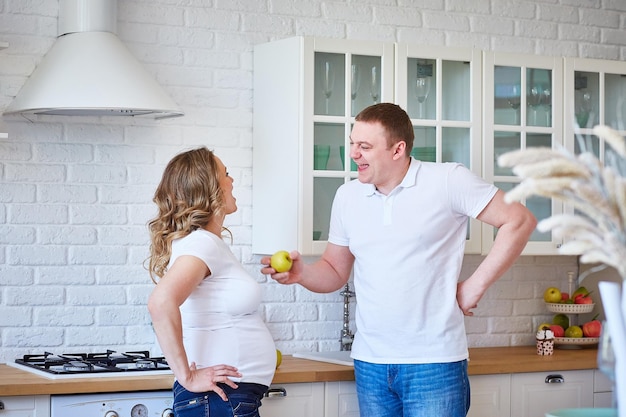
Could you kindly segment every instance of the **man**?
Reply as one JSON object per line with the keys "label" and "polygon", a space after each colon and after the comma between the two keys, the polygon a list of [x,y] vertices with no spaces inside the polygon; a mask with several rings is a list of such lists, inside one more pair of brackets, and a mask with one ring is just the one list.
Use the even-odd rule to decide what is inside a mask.
{"label": "man", "polygon": [[[267,265],[261,271],[282,284],[298,283],[313,292],[333,292],[344,286],[354,265],[354,284],[357,297],[356,318],[357,331],[352,349],[361,417],[465,417],[469,408],[468,353],[463,314],[470,316],[485,292],[518,258],[536,224],[536,219],[523,205],[504,203],[504,193],[472,173],[460,164],[420,162],[409,157],[415,134],[407,113],[395,104],[381,103],[366,108],[357,116],[350,137],[350,156],[358,166],[358,179],[338,188],[332,208],[328,244],[319,261],[304,265],[298,252],[292,252],[293,266],[289,272],[279,273]],[[473,217],[498,228],[493,248],[473,274],[463,282],[458,281],[463,258],[468,218]],[[269,265],[269,256],[260,261]]]}

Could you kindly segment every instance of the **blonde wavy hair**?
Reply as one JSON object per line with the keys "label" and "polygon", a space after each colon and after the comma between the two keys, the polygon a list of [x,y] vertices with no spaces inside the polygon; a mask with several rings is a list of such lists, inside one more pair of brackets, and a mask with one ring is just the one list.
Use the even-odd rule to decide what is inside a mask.
{"label": "blonde wavy hair", "polygon": [[147,260],[149,273],[153,282],[157,282],[156,277],[161,278],[167,271],[167,266],[170,260],[173,240],[183,237],[200,228],[204,228],[215,216],[223,216],[223,193],[219,184],[218,167],[214,153],[205,147],[199,147],[176,155],[168,164],[165,169],[161,180],[154,194],[153,200],[158,209],[158,214],[148,224],[151,239],[150,256]]}

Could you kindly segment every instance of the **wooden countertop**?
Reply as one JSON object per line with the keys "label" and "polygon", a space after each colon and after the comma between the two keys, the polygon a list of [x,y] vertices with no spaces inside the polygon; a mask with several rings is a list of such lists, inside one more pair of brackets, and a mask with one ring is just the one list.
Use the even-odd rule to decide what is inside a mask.
{"label": "wooden countertop", "polygon": [[[63,394],[127,391],[170,390],[175,379],[169,375],[150,376],[58,379],[49,379],[0,363],[0,396],[18,395]],[[592,348],[574,350],[556,349],[553,356],[538,356],[534,346],[522,347],[495,347],[470,349],[470,359],[468,371],[470,375],[536,372],[550,372],[574,370],[597,369],[596,357],[598,349]],[[285,354],[282,364],[276,372],[273,384],[354,380],[353,367],[294,358]]]}

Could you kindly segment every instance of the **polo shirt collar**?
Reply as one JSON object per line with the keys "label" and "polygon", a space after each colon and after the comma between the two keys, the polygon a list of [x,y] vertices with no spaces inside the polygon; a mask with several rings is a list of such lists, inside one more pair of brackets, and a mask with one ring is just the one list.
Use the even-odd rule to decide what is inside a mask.
{"label": "polo shirt collar", "polygon": [[[416,158],[411,157],[411,162],[408,170],[400,184],[392,190],[390,194],[394,193],[399,188],[407,188],[415,186],[417,179],[417,175],[419,170],[421,166],[421,161],[414,159]],[[376,187],[372,184],[362,184],[364,187],[364,196],[371,196],[377,193]]]}

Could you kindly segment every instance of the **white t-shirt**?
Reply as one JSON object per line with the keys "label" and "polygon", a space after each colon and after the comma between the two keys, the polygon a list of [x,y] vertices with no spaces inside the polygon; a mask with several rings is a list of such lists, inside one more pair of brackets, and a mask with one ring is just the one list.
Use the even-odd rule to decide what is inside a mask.
{"label": "white t-shirt", "polygon": [[184,237],[173,242],[170,267],[178,256],[191,255],[203,260],[212,273],[203,280],[180,307],[183,331],[183,343],[190,362],[195,362],[198,368],[221,364],[234,365],[243,374],[240,379],[232,378],[238,382],[249,382],[269,386],[274,374],[276,362],[276,352],[273,338],[258,312],[262,296],[260,286],[246,271],[235,257],[226,243],[219,237],[205,230],[199,229]]}
{"label": "white t-shirt", "polygon": [[338,189],[333,203],[328,242],[342,246],[347,246],[355,257],[354,282],[357,302],[355,316],[357,331],[352,348],[352,358],[374,363],[439,363],[459,361],[468,358],[468,353],[463,314],[456,301],[456,290],[464,252],[468,219],[479,215],[496,193],[497,188],[477,176],[460,164],[423,162],[412,159],[409,169],[401,184],[386,196],[378,192],[372,184],[365,184],[355,180],[343,185]]}

